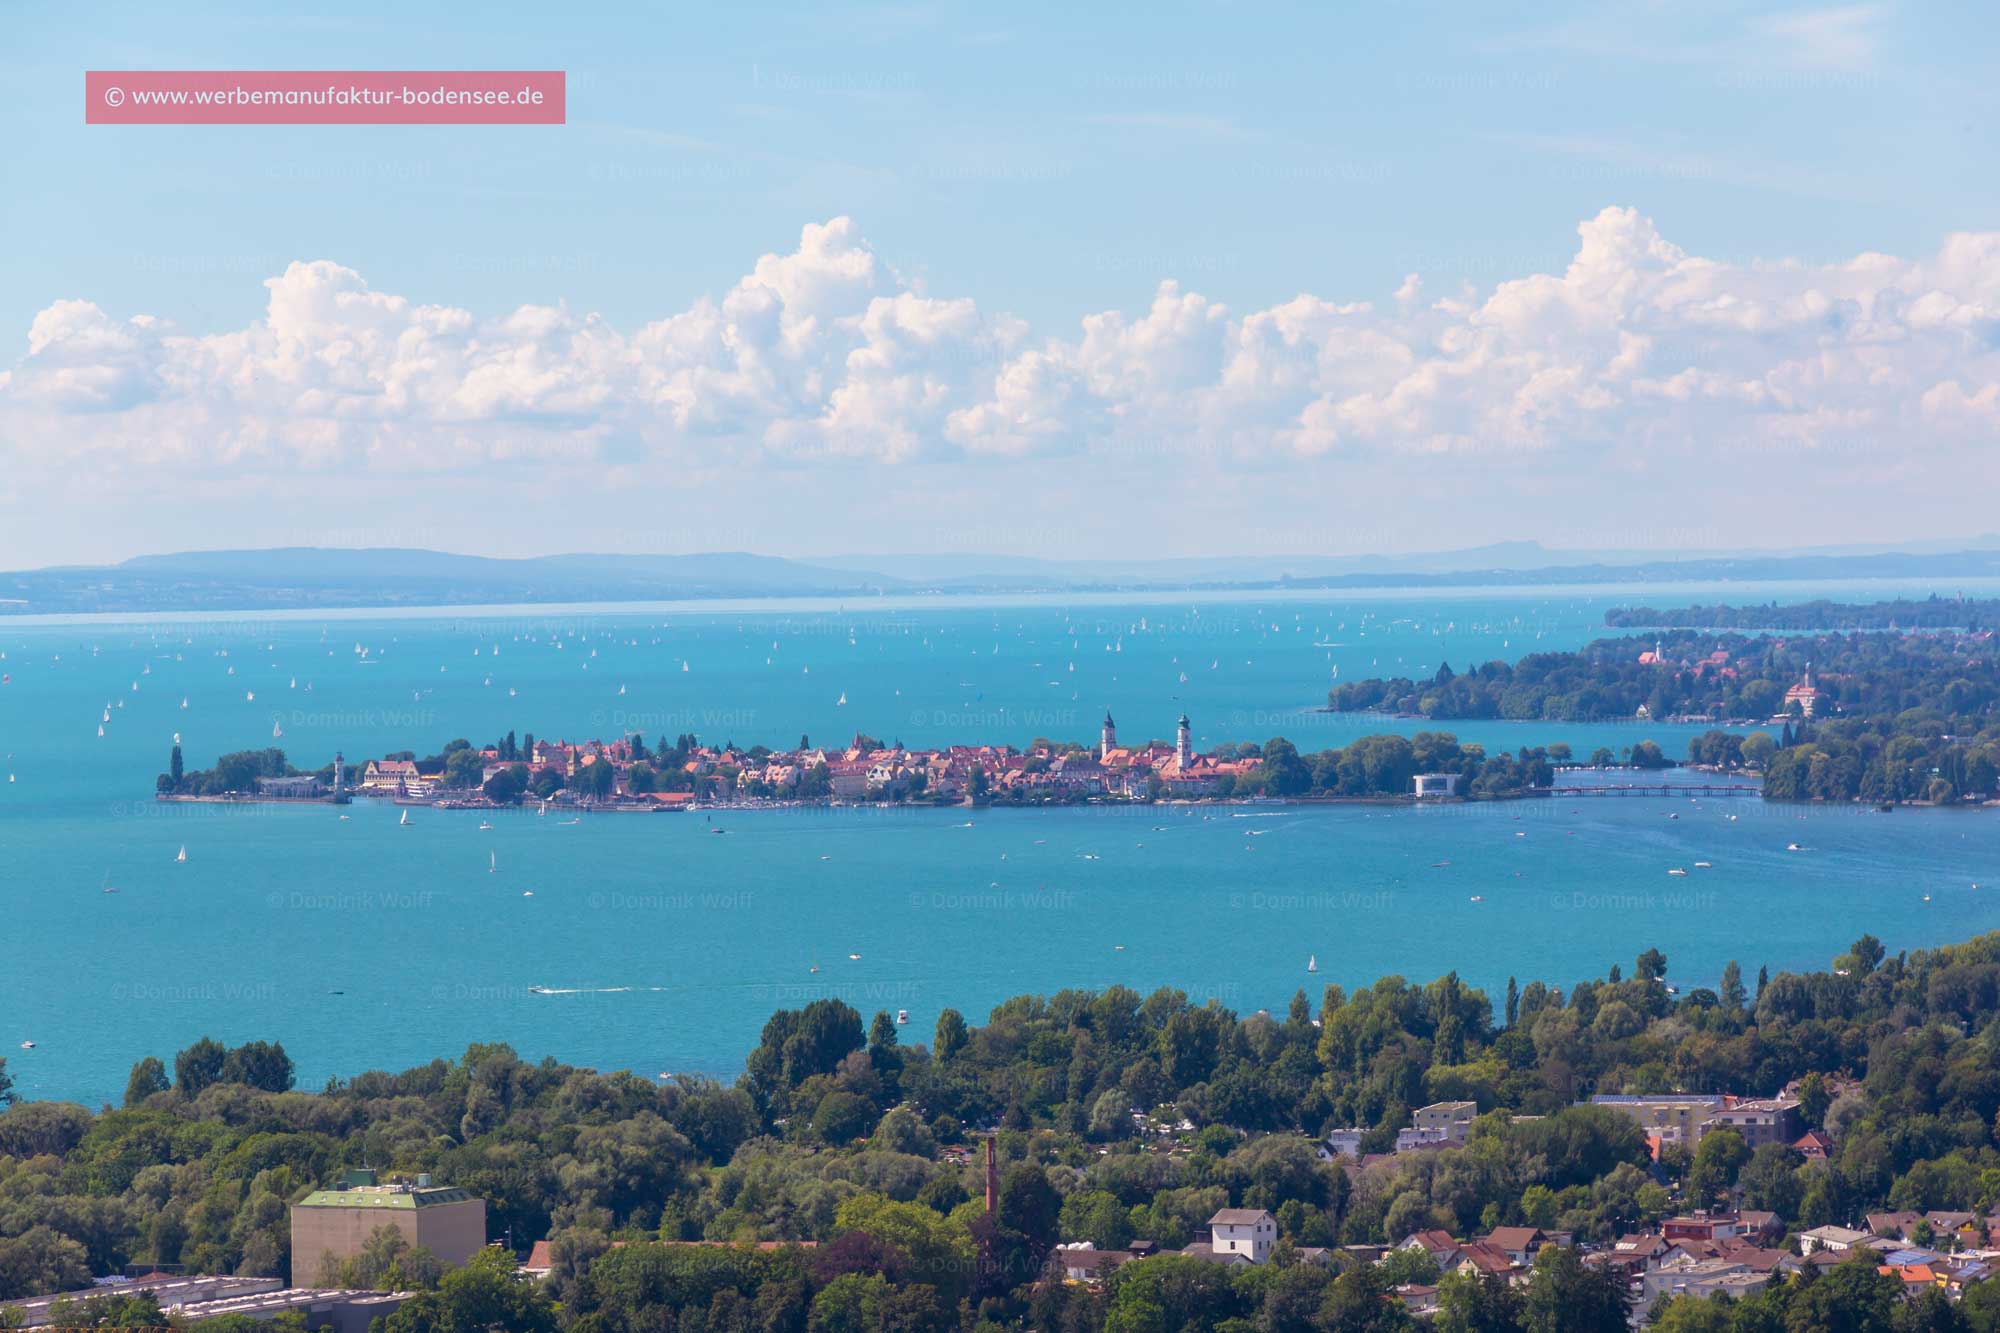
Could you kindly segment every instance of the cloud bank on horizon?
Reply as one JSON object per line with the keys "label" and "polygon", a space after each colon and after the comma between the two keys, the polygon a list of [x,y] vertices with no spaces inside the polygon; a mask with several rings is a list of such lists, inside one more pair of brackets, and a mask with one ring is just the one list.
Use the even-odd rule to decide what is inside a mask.
{"label": "cloud bank on horizon", "polygon": [[1308,296],[1244,313],[1166,280],[1143,312],[1104,311],[1053,334],[963,297],[933,297],[874,253],[849,217],[807,225],[792,253],[765,255],[727,292],[628,332],[567,308],[528,305],[494,318],[372,289],[362,275],[329,260],[295,262],[269,281],[265,317],[226,333],[188,334],[158,315],[116,316],[89,299],[59,300],[33,318],[24,354],[0,375],[0,448],[25,465],[51,460],[28,442],[59,435],[68,451],[142,469],[254,476],[261,469],[334,468],[433,473],[498,461],[701,459],[705,467],[903,462],[1182,451],[1255,462],[1437,456],[1529,459],[1559,450],[1611,470],[1638,450],[1705,466],[1730,450],[1788,450],[1837,458],[1867,449],[1906,469],[1987,446],[2000,422],[2000,232],[1951,234],[1926,258],[1866,253],[1832,266],[1776,259],[1737,264],[1685,253],[1633,209],[1611,207],[1580,223],[1574,256],[1562,274],[1525,274],[1481,291],[1429,292],[1413,273],[1386,304]]}

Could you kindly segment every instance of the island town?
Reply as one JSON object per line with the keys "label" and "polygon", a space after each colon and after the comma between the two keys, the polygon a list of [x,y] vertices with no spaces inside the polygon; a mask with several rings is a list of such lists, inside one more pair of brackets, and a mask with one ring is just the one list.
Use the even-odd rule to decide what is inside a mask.
{"label": "island town", "polygon": [[[1121,744],[1113,717],[1106,713],[1096,747],[1038,739],[1024,748],[989,744],[915,748],[857,733],[846,745],[813,745],[806,736],[791,750],[706,744],[690,734],[649,746],[643,734],[578,741],[509,735],[481,747],[457,739],[427,758],[410,750],[350,764],[342,752],[317,772],[291,769],[278,749],[225,754],[211,771],[184,770],[178,745],[156,786],[159,798],[340,802],[358,797],[448,808],[486,808],[534,803],[629,811],[678,810],[710,805],[881,802],[944,804],[998,802],[1064,803],[1097,800],[1222,799],[1266,794],[1267,749],[1279,747],[1281,761],[1299,762],[1288,743],[1248,744],[1200,754],[1193,748],[1191,719],[1179,717],[1174,740]],[[1461,766],[1449,772],[1415,774],[1398,789],[1412,795],[1449,796],[1486,761],[1481,750],[1453,745],[1449,757]]]}

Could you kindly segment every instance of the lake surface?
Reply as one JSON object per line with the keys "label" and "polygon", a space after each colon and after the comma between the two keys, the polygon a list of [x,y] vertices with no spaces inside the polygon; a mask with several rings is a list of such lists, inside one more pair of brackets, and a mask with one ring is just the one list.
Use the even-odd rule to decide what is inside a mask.
{"label": "lake surface", "polygon": [[[198,1037],[282,1040],[307,1087],[367,1068],[400,1068],[488,1040],[594,1067],[734,1073],[772,1008],[838,994],[864,1012],[909,1010],[908,1040],[924,1040],[945,1005],[978,1019],[1000,998],[1069,986],[1174,986],[1246,1011],[1393,972],[1425,980],[1453,969],[1498,997],[1510,975],[1566,986],[1657,945],[1680,987],[1713,983],[1731,957],[1754,970],[1822,965],[1864,930],[1900,950],[2000,928],[2000,822],[1972,812],[1804,811],[1741,798],[1592,798],[1414,810],[1346,806],[948,811],[815,810],[566,818],[421,811],[402,829],[394,807],[159,806],[149,795],[177,731],[192,769],[229,750],[278,744],[301,766],[516,732],[575,739],[632,731],[782,745],[868,734],[913,745],[1094,737],[1108,706],[1126,743],[1167,736],[1185,709],[1201,746],[1284,734],[1309,751],[1412,723],[1317,713],[1329,682],[1571,647],[1601,635],[1608,605],[1928,595],[1930,586],[1882,583],[1386,591],[1315,594],[717,605],[0,622],[0,880],[0,1048],[23,1096],[115,1099],[136,1058],[171,1055]],[[1444,723],[1491,748],[1567,741],[1580,752],[1652,738],[1677,755],[1694,729],[1611,721],[1591,724]]]}

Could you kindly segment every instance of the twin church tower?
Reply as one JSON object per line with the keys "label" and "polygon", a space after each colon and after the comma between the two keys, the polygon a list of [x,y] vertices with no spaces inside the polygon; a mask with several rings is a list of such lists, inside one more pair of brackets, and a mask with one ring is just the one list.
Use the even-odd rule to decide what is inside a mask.
{"label": "twin church tower", "polygon": [[[1189,769],[1193,757],[1190,720],[1184,712],[1179,719],[1176,736],[1175,755],[1177,766],[1183,770]],[[1112,752],[1118,748],[1114,721],[1108,709],[1101,728],[1100,747],[1100,763],[1108,763]]]}

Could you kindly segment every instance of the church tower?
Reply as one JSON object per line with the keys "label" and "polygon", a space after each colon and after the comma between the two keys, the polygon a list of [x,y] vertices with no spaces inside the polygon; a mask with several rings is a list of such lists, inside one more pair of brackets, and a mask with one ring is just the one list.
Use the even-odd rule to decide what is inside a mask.
{"label": "church tower", "polygon": [[1190,720],[1185,713],[1179,718],[1175,751],[1177,766],[1184,771],[1191,767],[1192,757]]}
{"label": "church tower", "polygon": [[1106,762],[1112,750],[1117,748],[1115,725],[1112,717],[1107,710],[1101,729],[1100,762]]}

